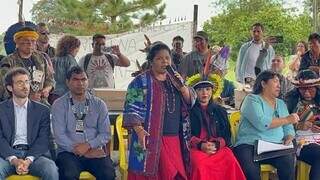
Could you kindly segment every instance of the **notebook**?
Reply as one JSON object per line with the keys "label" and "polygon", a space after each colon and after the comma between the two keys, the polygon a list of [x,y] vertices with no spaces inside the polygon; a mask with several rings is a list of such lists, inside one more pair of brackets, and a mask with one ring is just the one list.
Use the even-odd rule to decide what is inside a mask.
{"label": "notebook", "polygon": [[296,145],[295,141],[289,145],[284,145],[279,143],[275,143],[261,140],[257,140],[254,146],[254,161],[259,161],[272,158],[278,157],[290,154],[294,154],[296,151]]}

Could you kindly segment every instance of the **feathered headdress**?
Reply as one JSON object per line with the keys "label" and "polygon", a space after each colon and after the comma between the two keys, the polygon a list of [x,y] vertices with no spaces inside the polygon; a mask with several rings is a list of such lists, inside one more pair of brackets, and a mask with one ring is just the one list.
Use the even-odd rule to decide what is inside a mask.
{"label": "feathered headdress", "polygon": [[211,56],[211,52],[210,50],[209,54],[206,59],[204,65],[202,72],[201,72],[190,77],[187,77],[186,84],[196,89],[204,86],[208,86],[212,87],[212,98],[215,99],[219,97],[223,90],[223,81],[222,74],[214,73],[213,69],[217,69],[223,72],[226,68],[227,60],[229,56],[229,47],[225,46],[225,47],[221,49],[219,53],[217,55]]}

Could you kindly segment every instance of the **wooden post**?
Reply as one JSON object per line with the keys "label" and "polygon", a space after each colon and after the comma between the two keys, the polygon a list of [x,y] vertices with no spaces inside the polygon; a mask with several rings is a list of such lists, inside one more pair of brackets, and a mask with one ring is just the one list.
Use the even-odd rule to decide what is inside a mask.
{"label": "wooden post", "polygon": [[23,0],[18,0],[19,10],[18,18],[19,22],[24,22],[23,17]]}
{"label": "wooden post", "polygon": [[[194,5],[193,21],[193,28],[192,35],[191,39],[193,39],[193,38],[197,31],[198,21],[198,5]],[[194,43],[192,40],[193,47],[194,50]]]}

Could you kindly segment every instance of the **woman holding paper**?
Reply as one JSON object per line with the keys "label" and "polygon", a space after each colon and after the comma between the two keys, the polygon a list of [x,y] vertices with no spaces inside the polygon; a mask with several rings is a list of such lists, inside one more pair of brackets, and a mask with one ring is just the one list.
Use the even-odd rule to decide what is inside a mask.
{"label": "woman holding paper", "polygon": [[260,164],[270,164],[276,168],[280,180],[293,180],[295,172],[294,161],[294,155],[290,154],[260,161],[254,161],[254,145],[257,140],[262,140],[275,143],[282,143],[285,145],[289,145],[293,140],[295,133],[293,125],[299,121],[298,115],[294,113],[289,115],[286,104],[282,100],[277,98],[280,91],[280,86],[278,74],[271,71],[264,71],[259,74],[253,87],[253,93],[248,95],[244,100],[241,109],[241,117],[234,152],[242,168],[242,169],[248,180],[255,180],[260,179]]}

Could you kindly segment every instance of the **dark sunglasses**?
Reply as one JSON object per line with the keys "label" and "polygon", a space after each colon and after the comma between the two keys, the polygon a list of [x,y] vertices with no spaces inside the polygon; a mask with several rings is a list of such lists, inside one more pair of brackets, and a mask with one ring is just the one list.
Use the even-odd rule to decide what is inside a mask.
{"label": "dark sunglasses", "polygon": [[39,34],[44,35],[50,35],[50,33],[48,32],[42,32]]}

